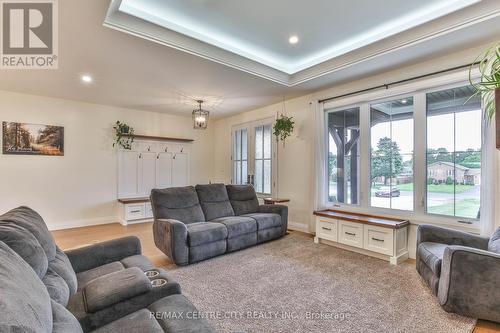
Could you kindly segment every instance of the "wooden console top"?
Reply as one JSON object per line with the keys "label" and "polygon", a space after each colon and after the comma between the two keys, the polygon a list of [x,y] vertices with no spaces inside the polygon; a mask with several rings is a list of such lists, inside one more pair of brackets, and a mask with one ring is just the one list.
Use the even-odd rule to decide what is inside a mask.
{"label": "wooden console top", "polygon": [[118,199],[118,202],[125,204],[141,203],[145,203],[150,201],[149,197],[144,197],[142,198],[130,198]]}
{"label": "wooden console top", "polygon": [[399,229],[407,226],[411,223],[407,220],[385,217],[365,214],[357,213],[335,210],[327,209],[329,210],[316,211],[313,213],[314,215],[324,217],[341,220],[366,224],[382,227],[393,229]]}

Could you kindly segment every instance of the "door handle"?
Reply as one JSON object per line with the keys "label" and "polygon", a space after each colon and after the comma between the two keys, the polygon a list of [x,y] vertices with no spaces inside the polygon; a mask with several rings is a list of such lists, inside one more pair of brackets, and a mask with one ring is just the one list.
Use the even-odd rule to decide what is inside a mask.
{"label": "door handle", "polygon": [[333,229],[330,228],[322,227],[322,229],[330,231]]}
{"label": "door handle", "polygon": [[376,238],[373,238],[372,236],[372,240],[380,242],[384,242],[384,240]]}
{"label": "door handle", "polygon": [[352,236],[356,236],[356,234],[355,233],[345,232],[346,235]]}

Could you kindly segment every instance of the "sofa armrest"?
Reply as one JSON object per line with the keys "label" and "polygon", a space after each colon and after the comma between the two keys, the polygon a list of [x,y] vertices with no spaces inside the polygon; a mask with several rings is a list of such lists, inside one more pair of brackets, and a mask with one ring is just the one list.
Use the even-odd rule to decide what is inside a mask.
{"label": "sofa armrest", "polygon": [[419,225],[417,232],[417,248],[420,243],[425,242],[432,242],[450,245],[457,245],[485,250],[488,248],[488,238],[475,235],[466,232],[430,225]]}
{"label": "sofa armrest", "polygon": [[189,263],[189,248],[187,242],[187,228],[185,224],[177,220],[171,219],[155,219],[153,226],[154,241],[157,247],[171,259],[176,265],[185,265]]}
{"label": "sofa armrest", "polygon": [[132,236],[111,240],[80,248],[71,250],[65,252],[69,259],[75,272],[77,273],[101,266],[115,261],[119,261],[127,257],[141,254],[141,244],[139,238]]}
{"label": "sofa armrest", "polygon": [[442,270],[438,292],[438,298],[440,303],[446,311],[453,312],[471,317],[500,322],[500,288],[498,288],[498,278],[500,275],[500,254],[495,253],[473,248],[460,246],[450,246],[445,251],[442,263]]}
{"label": "sofa armrest", "polygon": [[282,235],[285,235],[287,231],[288,227],[288,206],[275,204],[271,205],[267,204],[269,205],[260,205],[259,208],[259,213],[273,213],[278,214],[281,216],[282,224]]}

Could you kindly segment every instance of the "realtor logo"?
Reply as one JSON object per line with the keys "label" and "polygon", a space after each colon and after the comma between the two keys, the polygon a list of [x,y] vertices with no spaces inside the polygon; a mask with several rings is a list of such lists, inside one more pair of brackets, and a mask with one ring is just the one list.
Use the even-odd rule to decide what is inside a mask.
{"label": "realtor logo", "polygon": [[0,69],[57,69],[58,65],[58,59],[57,55],[58,49],[57,0],[0,0],[1,34],[1,58]]}

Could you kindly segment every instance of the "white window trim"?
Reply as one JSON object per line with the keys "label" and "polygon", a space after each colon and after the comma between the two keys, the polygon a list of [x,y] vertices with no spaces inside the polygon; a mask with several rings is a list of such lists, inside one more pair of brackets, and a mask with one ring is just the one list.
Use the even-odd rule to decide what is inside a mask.
{"label": "white window trim", "polygon": [[[480,228],[479,221],[475,220],[471,225],[458,222],[467,219],[426,213],[425,198],[427,172],[426,161],[427,132],[426,93],[434,91],[458,87],[469,84],[469,70],[463,70],[457,72],[419,80],[389,88],[385,90],[380,90],[352,96],[324,103],[323,107],[326,118],[328,112],[341,110],[353,107],[360,107],[360,165],[361,169],[359,183],[359,204],[355,205],[329,202],[324,203],[327,208],[331,208],[363,213],[379,214],[408,219],[414,224],[432,224],[448,226],[467,231],[478,232]],[[410,211],[375,207],[370,207],[370,196],[367,192],[370,184],[370,174],[365,170],[370,170],[370,105],[381,100],[397,99],[397,97],[414,96],[414,170],[413,174],[414,180],[414,210]],[[327,123],[322,130],[325,143],[328,148]]]}

